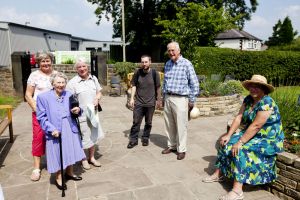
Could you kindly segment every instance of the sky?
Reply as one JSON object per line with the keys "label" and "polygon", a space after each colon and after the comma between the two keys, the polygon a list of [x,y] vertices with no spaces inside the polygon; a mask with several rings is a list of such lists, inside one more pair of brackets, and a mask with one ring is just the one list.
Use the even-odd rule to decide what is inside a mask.
{"label": "sky", "polygon": [[[102,20],[100,26],[96,25],[97,19],[94,13],[96,7],[85,0],[0,0],[0,21],[12,22],[22,24],[26,23],[30,26],[71,34],[74,36],[97,40],[104,41],[119,41],[119,38],[115,39],[112,38],[113,31],[111,21],[107,21],[104,17]],[[259,4],[256,12],[252,15],[252,19],[246,22],[244,30],[253,35],[263,40],[267,40],[272,35],[273,31],[272,27],[276,24],[279,19],[282,21],[287,15],[291,19],[294,30],[298,30],[300,35],[300,0],[258,0]]]}

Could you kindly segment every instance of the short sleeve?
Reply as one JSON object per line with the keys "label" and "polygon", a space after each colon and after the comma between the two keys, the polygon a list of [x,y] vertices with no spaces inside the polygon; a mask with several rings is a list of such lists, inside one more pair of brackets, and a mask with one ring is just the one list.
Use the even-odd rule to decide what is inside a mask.
{"label": "short sleeve", "polygon": [[99,83],[98,79],[94,76],[92,77],[96,87],[96,91],[101,91],[102,89],[102,88]]}
{"label": "short sleeve", "polygon": [[138,83],[137,77],[138,79],[137,72],[138,74],[138,70],[136,70],[131,81],[131,85],[134,86],[136,86],[137,81]]}
{"label": "short sleeve", "polygon": [[160,77],[159,72],[156,71],[156,87],[160,87],[161,85],[160,81]]}
{"label": "short sleeve", "polygon": [[27,84],[33,86],[37,85],[36,84],[36,77],[35,73],[31,73],[27,81]]}
{"label": "short sleeve", "polygon": [[265,96],[261,101],[258,108],[258,111],[267,111],[274,110],[275,103],[273,99],[271,97],[267,96]]}

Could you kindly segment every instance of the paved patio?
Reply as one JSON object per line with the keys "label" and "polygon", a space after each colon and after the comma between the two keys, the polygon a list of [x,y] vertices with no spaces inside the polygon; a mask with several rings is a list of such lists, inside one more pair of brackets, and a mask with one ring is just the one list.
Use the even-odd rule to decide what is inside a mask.
{"label": "paved patio", "polygon": [[[38,182],[33,182],[29,179],[32,169],[31,144],[31,110],[26,103],[22,103],[13,111],[13,124],[15,140],[12,146],[8,142],[8,131],[0,137],[1,154],[0,159],[2,165],[0,169],[0,183],[6,200],[25,199],[23,200],[60,199],[103,200],[215,200],[230,189],[231,182],[205,184],[200,180],[212,172],[216,155],[215,143],[219,135],[226,131],[226,122],[231,119],[231,115],[193,119],[189,122],[188,139],[188,151],[185,160],[178,161],[175,154],[167,155],[162,155],[161,151],[166,147],[167,139],[164,132],[164,124],[163,117],[159,115],[154,115],[151,139],[149,147],[144,147],[140,144],[132,149],[127,149],[128,136],[132,122],[132,112],[125,108],[126,98],[105,96],[102,105],[103,111],[100,116],[102,125],[106,133],[106,137],[100,142],[97,156],[102,163],[102,167],[84,171],[78,163],[75,167],[76,173],[82,176],[84,180],[77,182],[71,181],[67,182],[66,198],[61,198],[61,193],[54,184],[54,176],[50,176],[46,170],[45,158],[43,162],[42,179]],[[245,186],[245,200],[272,200],[279,199],[270,193],[258,187]],[[7,151],[8,155],[4,158]]]}

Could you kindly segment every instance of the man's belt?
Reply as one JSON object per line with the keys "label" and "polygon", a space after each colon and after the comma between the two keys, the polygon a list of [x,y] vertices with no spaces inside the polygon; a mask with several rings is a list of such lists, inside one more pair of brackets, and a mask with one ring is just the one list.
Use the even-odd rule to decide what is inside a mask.
{"label": "man's belt", "polygon": [[176,94],[177,93],[167,92],[166,95],[173,96],[186,97],[188,97],[188,95]]}

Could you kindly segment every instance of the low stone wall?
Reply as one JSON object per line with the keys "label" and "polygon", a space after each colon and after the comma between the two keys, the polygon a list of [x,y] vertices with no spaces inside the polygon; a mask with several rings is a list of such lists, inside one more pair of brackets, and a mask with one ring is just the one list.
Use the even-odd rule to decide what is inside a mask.
{"label": "low stone wall", "polygon": [[1,93],[8,95],[15,95],[15,91],[13,85],[13,80],[12,71],[8,68],[4,67],[0,67],[0,89]]}
{"label": "low stone wall", "polygon": [[53,68],[58,71],[62,72],[67,76],[69,80],[75,76],[76,74],[77,76],[77,73],[74,67],[74,64],[53,64]]}
{"label": "low stone wall", "polygon": [[288,200],[299,200],[300,198],[300,157],[294,154],[288,153],[289,152],[285,152],[278,154],[276,163],[278,175],[278,179],[274,183],[270,185],[269,191],[276,195],[277,196],[281,199]]}
{"label": "low stone wall", "polygon": [[235,94],[235,95],[228,96],[212,97],[203,97],[197,98],[196,102],[196,106],[199,108],[200,112],[200,116],[210,116],[221,115],[238,112],[242,103],[242,101],[243,97],[239,95]]}
{"label": "low stone wall", "polygon": [[[115,72],[114,69],[114,64],[108,64],[107,67],[107,86],[110,86],[111,77],[117,74]],[[155,69],[155,70],[163,72],[161,71],[163,71],[164,63],[151,63],[151,68]],[[124,85],[126,85],[125,82]]]}

